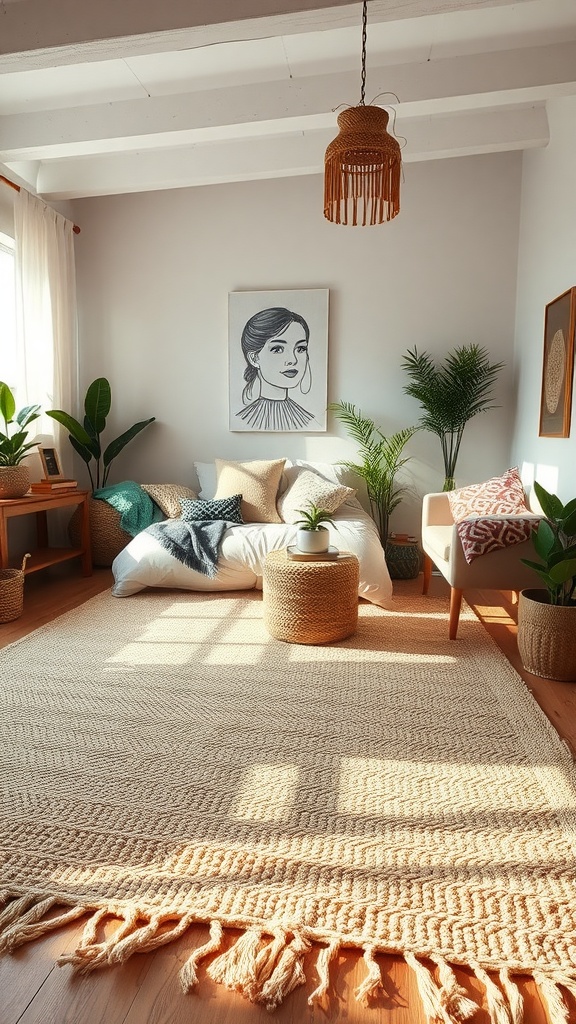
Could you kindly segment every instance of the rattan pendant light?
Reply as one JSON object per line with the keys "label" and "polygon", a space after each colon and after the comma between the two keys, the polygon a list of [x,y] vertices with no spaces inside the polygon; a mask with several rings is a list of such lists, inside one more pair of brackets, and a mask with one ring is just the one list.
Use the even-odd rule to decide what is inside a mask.
{"label": "rattan pendant light", "polygon": [[324,215],[330,221],[340,224],[379,224],[397,217],[400,209],[401,150],[398,141],[387,132],[389,114],[379,106],[365,105],[367,0],[363,0],[362,23],[362,51],[361,96],[359,104],[342,111],[338,116],[339,135],[329,144],[325,154]]}

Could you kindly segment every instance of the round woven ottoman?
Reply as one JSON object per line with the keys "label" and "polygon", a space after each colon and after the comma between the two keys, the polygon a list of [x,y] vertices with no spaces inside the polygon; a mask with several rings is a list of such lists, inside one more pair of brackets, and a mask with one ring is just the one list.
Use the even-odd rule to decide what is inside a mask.
{"label": "round woven ottoman", "polygon": [[277,639],[293,643],[308,644],[320,644],[344,639],[352,634],[357,627],[358,606],[359,564],[355,555],[341,554],[334,560],[300,561],[289,559],[286,550],[269,552],[264,562],[263,581],[264,622],[269,633]]}

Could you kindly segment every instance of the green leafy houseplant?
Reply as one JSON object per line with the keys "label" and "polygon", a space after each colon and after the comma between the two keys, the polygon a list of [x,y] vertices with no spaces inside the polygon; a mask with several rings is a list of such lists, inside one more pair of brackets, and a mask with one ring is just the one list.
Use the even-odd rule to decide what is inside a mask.
{"label": "green leafy houseplant", "polygon": [[[136,423],[114,440],[102,451],[101,437],[106,427],[106,419],[111,409],[111,388],[107,379],[102,377],[95,380],[89,386],[85,396],[84,407],[85,416],[83,424],[67,413],[61,410],[53,410],[46,412],[69,431],[69,439],[74,449],[86,463],[93,491],[106,485],[112,462],[130,441],[156,418],[152,417]],[[95,460],[95,478],[90,464]]]}
{"label": "green leafy houseplant", "polygon": [[[28,432],[25,428],[40,416],[40,405],[28,405],[16,413],[16,405],[14,396],[9,386],[5,382],[0,382],[0,413],[4,421],[4,432],[0,431],[0,466],[11,467],[19,465],[31,449],[38,447],[36,442],[26,442]],[[16,422],[18,429],[10,435],[9,426]]]}
{"label": "green leafy houseplant", "polygon": [[540,522],[538,528],[533,534],[533,545],[541,562],[522,559],[525,564],[536,571],[545,584],[550,605],[576,606],[576,499],[572,499],[567,505],[563,504],[557,496],[545,490],[539,483],[535,481],[534,489],[545,517]]}
{"label": "green leafy houseplant", "polygon": [[328,407],[343,422],[353,440],[358,443],[360,462],[343,462],[346,467],[354,472],[365,481],[372,514],[377,524],[382,545],[385,547],[388,537],[390,516],[401,500],[407,488],[396,484],[396,477],[400,469],[409,461],[409,457],[402,457],[404,447],[416,431],[418,427],[408,427],[387,438],[376,425],[373,420],[365,416],[351,403],[341,401]]}
{"label": "green leafy houseplant", "polygon": [[317,506],[310,501],[308,509],[297,509],[302,518],[296,521],[295,525],[299,525],[301,529],[308,531],[315,531],[321,528],[325,528],[323,524],[328,523],[335,526],[331,513]]}
{"label": "green leafy houseplant", "polygon": [[502,362],[491,363],[486,349],[476,344],[460,346],[447,354],[442,364],[437,364],[429,353],[409,349],[402,364],[408,375],[410,383],[404,387],[404,392],[419,401],[424,412],[419,425],[440,437],[443,456],[445,477],[443,491],[455,489],[455,471],[464,429],[469,420],[480,413],[496,407],[492,402],[492,390],[499,373],[503,366]]}

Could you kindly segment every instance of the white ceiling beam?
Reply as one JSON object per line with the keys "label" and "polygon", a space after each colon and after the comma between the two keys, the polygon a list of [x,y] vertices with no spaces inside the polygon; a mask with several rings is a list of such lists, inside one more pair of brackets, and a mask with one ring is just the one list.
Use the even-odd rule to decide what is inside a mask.
{"label": "white ceiling beam", "polygon": [[[100,0],[90,3],[79,0],[21,0],[1,5],[0,73],[57,66],[191,48],[225,41],[260,38],[358,25],[360,4],[339,0],[193,0],[165,0],[156,4],[133,0]],[[528,4],[531,0],[370,0],[370,23],[495,7]]]}
{"label": "white ceiling beam", "polygon": [[[0,117],[0,160],[55,158],[116,150],[120,147],[134,148],[185,145],[212,139],[284,131],[307,130],[333,126],[337,119],[331,108],[336,102],[357,100],[358,76],[354,73],[344,73],[166,96]],[[402,119],[491,107],[544,102],[548,97],[576,93],[576,42],[527,49],[480,54],[369,70],[369,96],[390,89],[400,97],[398,112]]]}
{"label": "white ceiling beam", "polygon": [[[178,149],[120,154],[42,163],[38,175],[38,191],[47,200],[80,198],[90,196],[136,192],[285,176],[322,173],[325,147],[334,135],[333,130],[280,137],[255,139]],[[410,122],[410,138],[403,155],[406,162],[544,146],[549,142],[547,117],[544,108],[529,108],[522,110],[471,113]]]}

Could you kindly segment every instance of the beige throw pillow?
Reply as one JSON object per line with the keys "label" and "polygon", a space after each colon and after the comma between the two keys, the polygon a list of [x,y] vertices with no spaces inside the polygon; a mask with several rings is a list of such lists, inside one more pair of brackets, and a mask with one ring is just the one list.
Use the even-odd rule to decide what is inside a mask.
{"label": "beige throw pillow", "polygon": [[333,513],[347,500],[356,494],[354,489],[341,484],[335,484],[309,470],[301,470],[287,490],[278,500],[278,510],[285,523],[294,524],[301,518],[301,510],[307,508],[312,503],[329,513]]}
{"label": "beige throw pillow", "polygon": [[168,518],[180,518],[182,511],[179,498],[188,498],[193,500],[197,498],[196,493],[186,486],[177,484],[141,484],[142,488],[160,508]]}
{"label": "beige throw pillow", "polygon": [[285,460],[266,461],[260,460],[248,462],[233,462],[217,459],[215,461],[218,482],[215,497],[217,499],[229,497],[239,493],[242,495],[242,515],[245,523],[255,522],[266,523],[278,523],[282,521],[277,511],[276,500]]}

